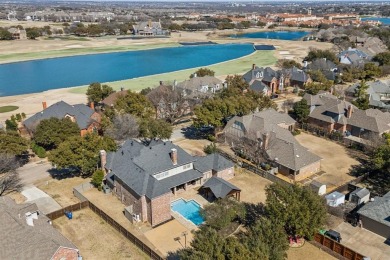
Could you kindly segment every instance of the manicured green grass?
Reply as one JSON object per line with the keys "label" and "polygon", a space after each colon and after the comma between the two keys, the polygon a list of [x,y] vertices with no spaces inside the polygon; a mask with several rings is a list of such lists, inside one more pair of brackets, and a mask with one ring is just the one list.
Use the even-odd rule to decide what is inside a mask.
{"label": "manicured green grass", "polygon": [[[208,66],[204,66],[214,71],[216,76],[225,75],[240,74],[250,70],[253,63],[259,66],[271,66],[275,64],[277,60],[274,56],[274,51],[257,51],[250,55],[233,60],[220,63]],[[105,83],[117,90],[118,90],[122,87],[126,89],[130,89],[136,91],[149,87],[154,87],[158,85],[159,81],[170,82],[176,80],[179,82],[189,78],[190,75],[198,69],[196,68],[161,74],[125,80]],[[69,90],[72,93],[82,94],[86,92],[87,86],[80,86],[82,87],[73,88]]]}
{"label": "manicured green grass", "polygon": [[4,113],[13,111],[18,109],[20,107],[16,106],[1,106],[0,109],[0,113]]}
{"label": "manicured green grass", "polygon": [[180,45],[177,43],[166,43],[162,44],[140,45],[116,46],[112,46],[91,48],[84,47],[76,48],[71,48],[63,50],[46,51],[30,53],[0,54],[0,63],[23,61],[40,59],[60,57],[89,54],[100,53],[117,52],[126,51],[143,50],[159,48],[170,47],[176,47]]}

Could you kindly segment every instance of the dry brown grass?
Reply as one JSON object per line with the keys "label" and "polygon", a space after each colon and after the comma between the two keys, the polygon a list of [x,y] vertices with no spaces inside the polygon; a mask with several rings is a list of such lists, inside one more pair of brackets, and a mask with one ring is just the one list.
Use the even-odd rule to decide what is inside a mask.
{"label": "dry brown grass", "polygon": [[268,185],[272,184],[272,182],[251,172],[241,168],[236,168],[235,170],[236,176],[232,179],[228,181],[241,189],[240,200],[244,202],[253,203],[265,203],[266,199],[265,189]]}
{"label": "dry brown grass", "polygon": [[203,139],[199,140],[185,139],[181,140],[174,142],[174,143],[179,146],[187,152],[192,155],[202,156],[206,155],[203,150],[205,146],[210,144],[211,142],[207,140]]}
{"label": "dry brown grass", "polygon": [[287,259],[292,260],[332,260],[337,259],[323,251],[322,250],[307,242],[305,242],[304,246],[300,248],[291,248],[287,251],[287,255],[288,255]]}
{"label": "dry brown grass", "polygon": [[63,207],[64,207],[80,202],[78,198],[73,195],[73,187],[89,181],[91,179],[87,179],[79,177],[74,177],[70,178],[66,178],[61,180],[50,178],[45,179],[35,183],[37,187],[45,192],[49,195],[55,200]]}
{"label": "dry brown grass", "polygon": [[84,209],[73,213],[73,220],[68,220],[65,216],[53,221],[53,225],[66,237],[76,245],[84,259],[88,260],[101,259],[148,259],[148,257],[122,235],[89,209]]}

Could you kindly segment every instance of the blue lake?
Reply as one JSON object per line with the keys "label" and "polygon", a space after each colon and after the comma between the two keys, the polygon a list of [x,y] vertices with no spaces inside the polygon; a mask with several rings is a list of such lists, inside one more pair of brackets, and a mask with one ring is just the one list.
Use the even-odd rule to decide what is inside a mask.
{"label": "blue lake", "polygon": [[372,20],[373,21],[378,21],[382,22],[383,25],[390,25],[390,17],[364,17],[366,18],[361,18],[362,21]]}
{"label": "blue lake", "polygon": [[21,62],[12,63],[0,65],[0,96],[5,96],[39,92],[47,90],[67,87],[85,85],[94,82],[106,82],[122,80],[191,68],[209,65],[241,57],[250,54],[254,51],[252,44],[219,44],[213,45],[187,46],[138,51],[131,51],[102,54],[86,55]]}
{"label": "blue lake", "polygon": [[236,38],[254,38],[269,39],[290,40],[297,40],[309,34],[310,34],[310,32],[304,31],[266,31],[268,32],[263,32],[247,33],[231,35],[231,37]]}

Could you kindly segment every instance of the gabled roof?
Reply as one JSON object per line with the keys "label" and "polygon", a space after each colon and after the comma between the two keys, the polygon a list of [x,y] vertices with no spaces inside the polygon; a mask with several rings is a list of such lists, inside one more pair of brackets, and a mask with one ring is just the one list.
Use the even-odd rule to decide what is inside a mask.
{"label": "gabled roof", "polygon": [[49,224],[49,220],[44,214],[39,214],[37,219],[33,220],[33,226],[28,226],[26,219],[26,213],[32,213],[38,210],[36,204],[16,204],[11,198],[3,196],[4,197],[0,197],[0,236],[1,240],[0,247],[0,259],[30,259],[34,260],[47,259],[51,259],[58,249],[64,247],[77,250],[76,246],[58,232],[53,226]]}
{"label": "gabled roof", "polygon": [[350,196],[354,195],[360,198],[363,198],[370,194],[369,190],[365,188],[359,188],[357,189],[352,192],[351,192]]}
{"label": "gabled roof", "polygon": [[256,66],[253,70],[253,67],[250,71],[246,72],[243,76],[243,78],[247,83],[251,83],[254,80],[262,80],[270,82],[273,78],[278,76],[277,72],[272,69],[273,68],[267,67],[265,68]]}
{"label": "gabled roof", "polygon": [[234,166],[233,162],[232,162],[224,157],[217,153],[212,153],[214,154],[206,155],[208,156],[197,157],[197,159],[194,163],[194,168],[203,173],[211,170],[218,171],[224,170],[230,168]]}
{"label": "gabled roof", "polygon": [[227,124],[224,130],[225,133],[230,133],[231,128],[239,122],[243,128],[242,130],[246,137],[252,140],[263,141],[263,134],[269,134],[269,146],[266,153],[271,160],[277,161],[277,163],[295,171],[301,169],[301,168],[321,160],[320,157],[312,153],[298,143],[290,131],[285,128],[296,123],[288,114],[278,112],[272,109],[268,109],[257,113],[240,117],[238,116],[233,117]]}
{"label": "gabled roof", "polygon": [[376,197],[375,196],[374,201],[369,202],[362,207],[358,212],[358,214],[362,215],[381,223],[385,225],[390,227],[390,192],[389,192],[382,197]]}
{"label": "gabled roof", "polygon": [[332,61],[328,60],[325,58],[320,58],[322,59],[317,59],[313,60],[309,65],[308,63],[307,68],[310,70],[312,70],[329,71],[337,68],[337,66]]}
{"label": "gabled roof", "polygon": [[128,94],[128,90],[123,90],[115,92],[114,92],[104,99],[103,99],[102,103],[107,106],[114,106],[116,103],[117,99],[121,96],[126,96],[124,95]]}
{"label": "gabled roof", "polygon": [[290,76],[290,80],[293,81],[295,81],[305,83],[310,79],[310,76],[304,71],[295,67],[292,68],[283,70],[283,74],[288,75]]}
{"label": "gabled roof", "polygon": [[224,198],[232,191],[242,191],[239,188],[227,181],[221,178],[217,177],[212,177],[204,183],[202,187],[205,188],[209,188],[212,192],[216,198]]}
{"label": "gabled roof", "polygon": [[34,129],[38,125],[40,121],[45,119],[49,119],[53,117],[61,119],[68,115],[75,117],[76,122],[80,129],[86,129],[94,121],[91,117],[95,111],[89,107],[85,105],[81,104],[74,105],[70,105],[63,101],[60,101],[48,107],[41,112],[39,112],[24,121],[23,123],[26,127],[30,129]]}
{"label": "gabled roof", "polygon": [[252,84],[250,85],[250,89],[257,92],[264,92],[269,90],[269,87],[261,81],[259,80],[254,80]]}
{"label": "gabled roof", "polygon": [[383,112],[377,109],[369,109],[365,110],[355,109],[352,114],[351,118],[348,119],[348,124],[357,127],[377,133],[381,134],[390,130],[390,112]]}

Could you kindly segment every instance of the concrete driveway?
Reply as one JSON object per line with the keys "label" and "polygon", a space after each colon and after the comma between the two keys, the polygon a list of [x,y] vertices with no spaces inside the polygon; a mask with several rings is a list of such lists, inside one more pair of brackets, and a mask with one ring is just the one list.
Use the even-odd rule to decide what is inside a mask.
{"label": "concrete driveway", "polygon": [[52,168],[52,164],[46,161],[41,161],[43,162],[34,162],[23,165],[23,167],[18,168],[17,171],[19,174],[20,179],[21,177],[21,182],[26,186],[31,185],[36,182],[40,180],[51,176],[48,171]]}
{"label": "concrete driveway", "polygon": [[42,213],[47,214],[60,209],[62,208],[56,201],[47,194],[41,190],[34,186],[26,186],[21,193],[21,194],[27,198],[26,202],[29,203],[36,203],[38,207],[38,208]]}
{"label": "concrete driveway", "polygon": [[340,233],[342,238],[342,244],[356,251],[365,256],[369,257],[373,260],[386,260],[390,259],[390,246],[384,243],[386,239],[370,231],[358,227],[354,227],[348,223],[344,222],[333,229]]}

